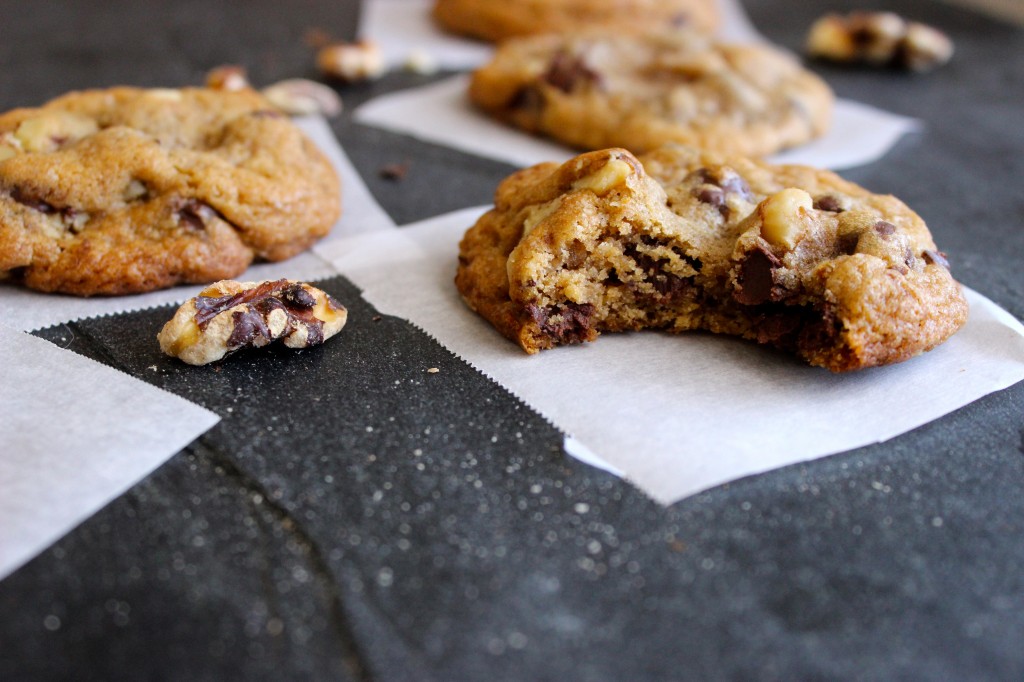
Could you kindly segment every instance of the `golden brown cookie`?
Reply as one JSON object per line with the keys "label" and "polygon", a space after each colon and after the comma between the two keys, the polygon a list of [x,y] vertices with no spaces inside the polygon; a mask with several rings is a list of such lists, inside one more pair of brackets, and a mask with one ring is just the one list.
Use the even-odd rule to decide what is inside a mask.
{"label": "golden brown cookie", "polygon": [[937,346],[966,322],[967,304],[921,218],[893,196],[876,195],[829,172],[798,166],[776,166],[740,157],[727,157],[678,146],[667,146],[638,159],[623,149],[599,150],[561,164],[542,164],[511,175],[497,189],[494,207],[469,230],[461,243],[456,286],[469,305],[528,352],[596,339],[600,332],[651,329],[679,332],[696,329],[734,335],[793,352],[812,365],[845,371],[898,362]]}
{"label": "golden brown cookie", "polygon": [[197,296],[185,302],[165,325],[157,337],[162,351],[193,365],[203,365],[222,359],[226,355],[245,348],[259,348],[279,340],[288,348],[299,349],[322,344],[341,330],[347,321],[347,310],[330,295],[309,284],[284,279],[275,281],[251,282],[219,281],[206,288]]}
{"label": "golden brown cookie", "polygon": [[767,46],[719,44],[692,32],[676,31],[640,35],[617,32],[594,32],[539,36],[512,40],[500,46],[492,62],[473,73],[469,99],[483,111],[504,122],[529,132],[549,136],[581,150],[620,146],[639,154],[669,141],[727,153],[760,156],[810,141],[828,130],[834,98],[828,86],[789,55]]}
{"label": "golden brown cookie", "polygon": [[667,28],[686,28],[709,33],[717,29],[720,20],[715,0],[436,0],[433,16],[441,26],[453,32],[493,42],[520,36],[573,31],[588,27],[601,27],[636,30],[659,30]]}
{"label": "golden brown cookie", "polygon": [[207,282],[238,275],[255,259],[279,261],[299,253],[328,232],[340,214],[340,183],[330,163],[308,138],[259,94],[247,89],[232,92],[198,88],[145,90],[127,87],[71,93],[38,108],[16,109],[0,116],[0,274],[35,289],[84,295],[137,293],[184,283]]}

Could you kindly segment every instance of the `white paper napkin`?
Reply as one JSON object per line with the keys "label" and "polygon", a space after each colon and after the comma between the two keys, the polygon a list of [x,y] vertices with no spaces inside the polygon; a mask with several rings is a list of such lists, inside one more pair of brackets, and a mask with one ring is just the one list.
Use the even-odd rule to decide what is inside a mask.
{"label": "white paper napkin", "polygon": [[[355,111],[355,119],[362,123],[404,134],[429,142],[448,146],[469,153],[523,167],[546,161],[564,161],[579,153],[553,141],[529,135],[493,120],[472,107],[466,95],[469,76],[459,75],[430,85],[381,96],[362,105]],[[831,130],[823,138],[769,158],[775,162],[798,163],[839,170],[873,162],[885,154],[900,137],[921,127],[918,121],[855,102],[841,99],[836,102]]]}
{"label": "white paper napkin", "polygon": [[220,420],[214,413],[155,387],[48,342],[5,327],[0,327],[0,538],[0,580],[133,485]]}
{"label": "white paper napkin", "polygon": [[[73,320],[149,308],[182,301],[197,294],[204,286],[184,286],[133,296],[83,298],[39,293],[15,285],[0,283],[0,317],[7,326],[23,330],[33,330]],[[355,234],[394,227],[394,222],[375,200],[343,151],[326,121],[319,117],[307,117],[294,120],[332,161],[342,181],[343,213],[339,222],[322,242],[327,242]],[[313,252],[306,252],[284,262],[256,264],[238,278],[245,281],[285,278],[312,280],[335,275],[333,268]]]}
{"label": "white paper napkin", "polygon": [[372,40],[380,47],[388,68],[394,69],[403,67],[415,52],[431,57],[440,69],[461,70],[475,68],[489,59],[493,49],[489,44],[460,37],[440,31],[433,22],[430,16],[433,0],[363,0],[359,34],[360,38]]}
{"label": "white paper napkin", "polygon": [[452,213],[397,230],[340,241],[323,251],[340,271],[364,289],[364,297],[382,311],[411,321],[551,420],[573,438],[566,450],[625,476],[660,503],[669,504],[704,489],[751,474],[889,439],[1024,378],[1024,326],[982,295],[967,290],[972,312],[966,327],[938,349],[902,364],[841,375],[805,366],[789,357],[741,340],[699,333],[672,335],[651,332],[605,335],[593,344],[560,348],[528,356],[465,306],[453,285],[458,240],[487,206]]}

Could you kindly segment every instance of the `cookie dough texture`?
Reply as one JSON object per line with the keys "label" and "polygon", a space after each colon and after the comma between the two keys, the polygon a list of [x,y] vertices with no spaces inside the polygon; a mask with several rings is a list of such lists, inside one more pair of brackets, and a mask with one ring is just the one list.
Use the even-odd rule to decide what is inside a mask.
{"label": "cookie dough texture", "polygon": [[38,108],[21,108],[0,115],[0,275],[39,290],[84,295],[137,293],[184,283],[209,282],[238,275],[255,259],[278,261],[296,255],[328,232],[340,214],[340,182],[326,157],[283,115],[254,90],[121,88],[70,93]]}
{"label": "cookie dough texture", "polygon": [[921,218],[893,196],[875,195],[829,172],[798,166],[775,166],[741,157],[727,157],[678,146],[667,146],[639,158],[620,148],[587,153],[560,165],[545,163],[513,174],[498,187],[493,210],[482,216],[461,241],[456,286],[470,306],[529,353],[560,345],[592,341],[602,332],[650,329],[678,332],[698,329],[737,336],[794,353],[808,363],[839,372],[898,362],[936,347],[966,322],[968,305]]}
{"label": "cookie dough texture", "polygon": [[219,281],[206,288],[196,297],[185,302],[157,336],[162,351],[193,365],[203,365],[220,360],[228,354],[244,348],[259,348],[279,340],[287,347],[296,349],[319,345],[339,332],[347,321],[347,310],[331,296],[310,284],[284,279],[264,282]]}
{"label": "cookie dough texture", "polygon": [[469,97],[479,109],[508,124],[586,150],[618,146],[639,153],[673,142],[726,153],[761,156],[804,143],[825,133],[830,125],[834,96],[826,83],[802,67],[792,56],[765,45],[723,45],[693,32],[677,31],[642,34],[591,31],[575,34],[538,36],[513,40],[500,46],[493,60],[472,75]]}
{"label": "cookie dough texture", "polygon": [[579,30],[582,27],[602,27],[620,30],[659,30],[667,28],[686,28],[711,33],[720,25],[717,4],[714,0],[436,0],[433,15],[441,26],[453,32],[497,43],[512,37]]}

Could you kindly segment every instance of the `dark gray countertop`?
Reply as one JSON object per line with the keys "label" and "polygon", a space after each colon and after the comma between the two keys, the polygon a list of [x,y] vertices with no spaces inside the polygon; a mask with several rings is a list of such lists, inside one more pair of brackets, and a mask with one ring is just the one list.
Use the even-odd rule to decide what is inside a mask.
{"label": "dark gray countertop", "polygon": [[[742,480],[662,509],[626,483],[565,457],[559,431],[420,332],[395,317],[380,319],[343,277],[325,285],[352,310],[350,326],[337,340],[313,352],[235,358],[215,371],[199,372],[161,357],[152,340],[169,311],[148,311],[73,324],[74,349],[201,404],[224,417],[216,427],[0,585],[0,679],[660,680],[665,679],[1022,679],[1024,670],[1024,383],[888,442]],[[928,0],[897,0],[887,6],[950,32],[959,50],[950,66],[924,78],[813,65],[839,94],[924,120],[924,131],[907,137],[881,162],[843,174],[873,190],[895,193],[923,215],[962,281],[1024,318],[1024,127],[1024,31]],[[343,38],[354,33],[356,2],[43,2],[0,1],[0,108],[36,104],[70,89],[121,84],[172,86],[199,83],[207,69],[225,62],[245,64],[257,84],[314,73],[303,35],[313,27]],[[488,201],[495,186],[512,168],[354,124],[344,115],[332,125],[379,202],[401,223]],[[853,8],[857,3],[748,2],[753,21],[772,39],[796,50],[812,19],[827,8]],[[349,110],[367,97],[430,79],[397,73],[375,84],[342,89]],[[409,159],[410,171],[400,184],[377,177],[381,165]],[[54,341],[72,336],[58,327],[39,334]],[[426,380],[422,367],[441,368]]]}

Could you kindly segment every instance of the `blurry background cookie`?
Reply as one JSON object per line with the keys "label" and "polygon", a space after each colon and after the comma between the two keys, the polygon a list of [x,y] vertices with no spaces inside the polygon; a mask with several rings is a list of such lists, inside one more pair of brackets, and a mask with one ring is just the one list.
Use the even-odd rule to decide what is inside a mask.
{"label": "blurry background cookie", "polygon": [[200,88],[148,90],[126,87],[71,93],[38,108],[16,109],[0,116],[0,276],[36,289],[84,295],[137,293],[184,283],[201,283],[237,276],[255,259],[278,261],[295,255],[329,232],[340,215],[340,182],[330,162],[303,133],[259,93],[245,88],[234,91]]}
{"label": "blurry background cookie", "polygon": [[437,0],[433,14],[439,24],[450,31],[494,42],[517,36],[574,30],[590,26],[614,27],[620,29],[627,26],[632,30],[656,30],[671,27],[684,27],[706,32],[713,32],[720,22],[715,0]]}
{"label": "blurry background cookie", "polygon": [[528,132],[544,134],[583,150],[619,146],[639,153],[670,141],[732,153],[764,155],[809,141],[828,130],[834,96],[827,84],[785,53],[764,45],[726,45],[689,31],[665,31],[643,35],[593,30],[584,32],[513,39],[501,44],[493,60],[473,74],[469,97],[484,112]]}

